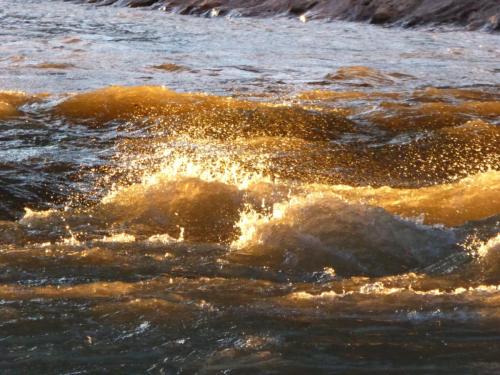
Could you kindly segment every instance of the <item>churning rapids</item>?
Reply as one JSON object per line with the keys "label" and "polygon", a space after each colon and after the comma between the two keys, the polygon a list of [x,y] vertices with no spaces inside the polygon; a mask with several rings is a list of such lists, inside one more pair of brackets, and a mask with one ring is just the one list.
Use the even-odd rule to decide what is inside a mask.
{"label": "churning rapids", "polygon": [[83,5],[48,0],[0,1],[0,349],[0,373],[78,374],[92,373],[213,374],[316,374],[378,372],[431,373],[496,373],[500,372],[500,65],[500,36],[479,32],[385,29],[361,24],[310,22],[286,19],[194,18],[156,11]]}

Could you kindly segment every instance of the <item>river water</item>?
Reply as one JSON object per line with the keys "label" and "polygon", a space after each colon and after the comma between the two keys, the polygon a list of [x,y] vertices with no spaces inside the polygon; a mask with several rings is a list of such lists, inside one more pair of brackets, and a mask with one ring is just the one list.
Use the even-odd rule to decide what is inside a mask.
{"label": "river water", "polygon": [[47,0],[0,1],[0,369],[2,373],[84,374],[89,373],[216,374],[397,373],[498,373],[500,369],[500,129],[500,40],[497,34],[451,30],[402,30],[339,22],[303,22],[291,19],[198,18],[174,15],[157,10],[102,7]]}

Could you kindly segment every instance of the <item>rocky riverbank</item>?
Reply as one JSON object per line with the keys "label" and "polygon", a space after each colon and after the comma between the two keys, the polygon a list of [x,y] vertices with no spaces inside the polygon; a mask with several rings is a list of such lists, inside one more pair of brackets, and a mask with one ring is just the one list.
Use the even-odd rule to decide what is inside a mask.
{"label": "rocky riverbank", "polygon": [[95,3],[99,5],[119,5],[133,7],[149,7],[160,8],[166,11],[189,15],[205,16],[209,17],[231,15],[249,17],[266,17],[280,15],[295,17],[303,16],[302,19],[320,19],[358,21],[376,24],[412,27],[423,25],[449,25],[463,27],[469,30],[477,30],[500,31],[500,2],[496,0],[81,0],[81,2]]}

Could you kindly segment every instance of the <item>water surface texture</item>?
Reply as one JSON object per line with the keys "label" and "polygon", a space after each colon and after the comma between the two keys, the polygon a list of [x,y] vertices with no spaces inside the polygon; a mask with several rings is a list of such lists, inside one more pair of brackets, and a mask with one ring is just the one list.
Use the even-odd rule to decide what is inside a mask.
{"label": "water surface texture", "polygon": [[33,372],[54,374],[119,373],[186,374],[421,373],[497,373],[500,369],[500,65],[499,35],[477,32],[388,29],[358,24],[283,19],[197,18],[144,9],[101,7],[46,0],[0,1],[0,372],[10,374]]}

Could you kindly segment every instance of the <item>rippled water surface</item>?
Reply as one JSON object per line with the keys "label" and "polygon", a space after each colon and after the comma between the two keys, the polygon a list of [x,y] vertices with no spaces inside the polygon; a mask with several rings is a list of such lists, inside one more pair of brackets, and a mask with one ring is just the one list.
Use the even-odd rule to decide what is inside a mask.
{"label": "rippled water surface", "polygon": [[172,15],[157,10],[102,7],[47,0],[0,1],[0,369],[2,373],[82,374],[86,373],[221,374],[386,373],[497,373],[500,369],[500,151],[500,36],[477,32],[387,29],[358,24],[309,22],[287,19],[196,18]]}

